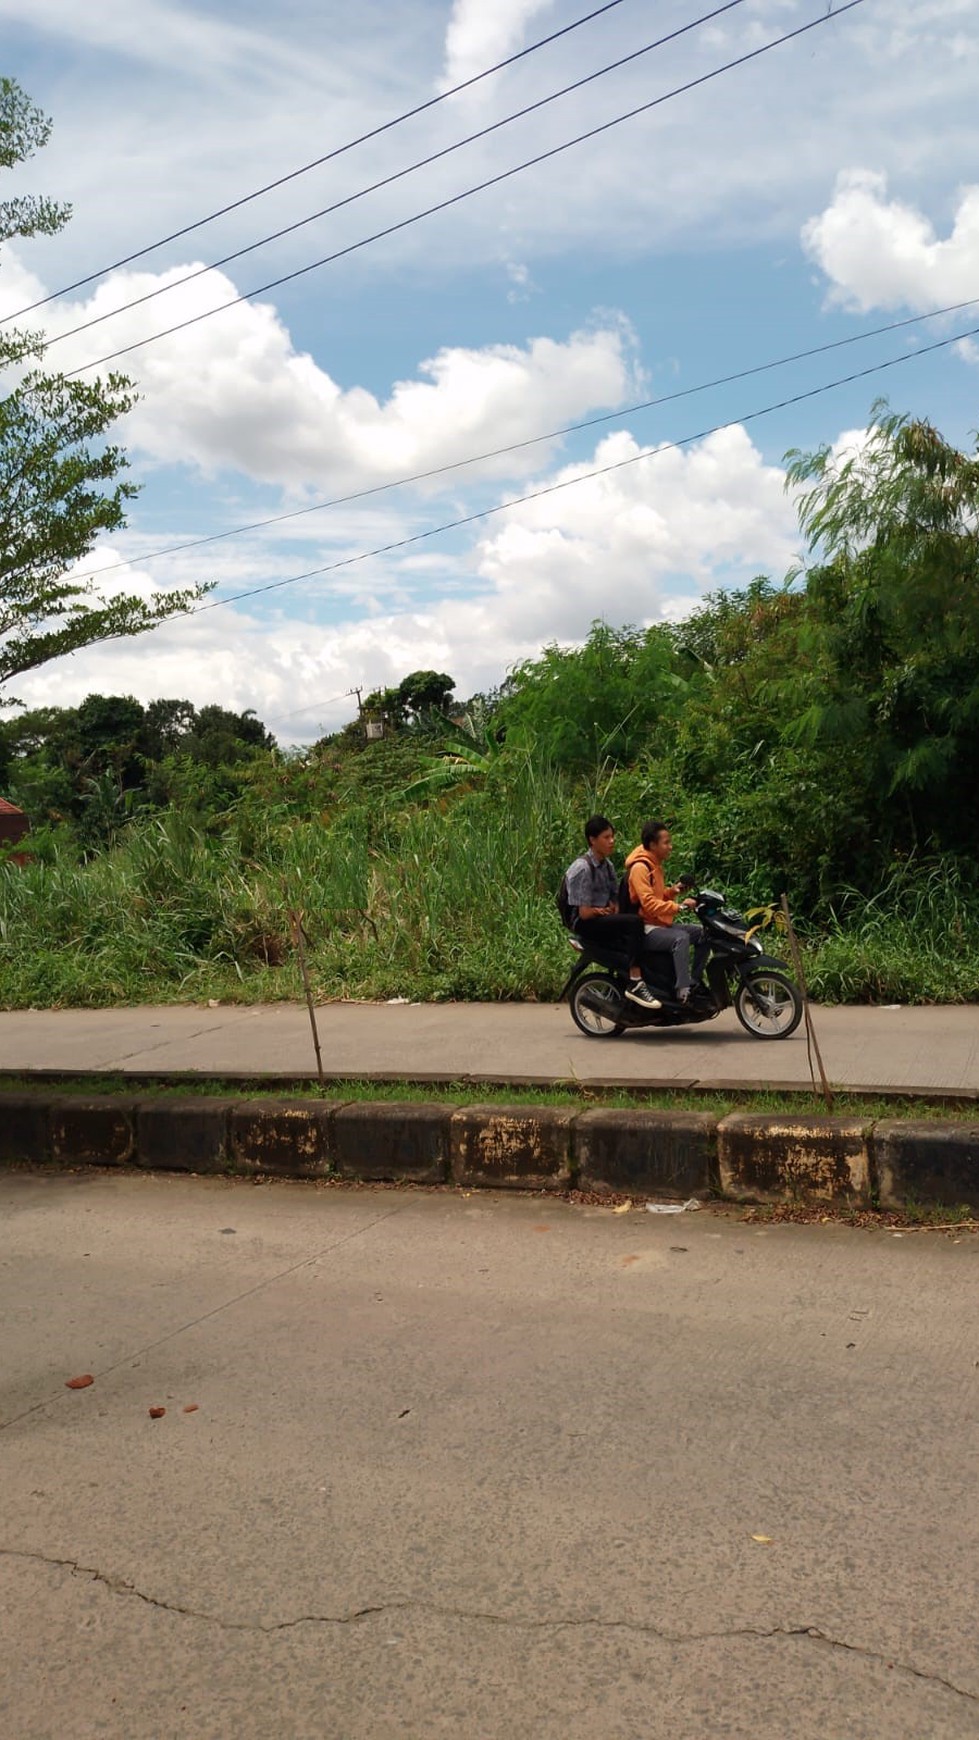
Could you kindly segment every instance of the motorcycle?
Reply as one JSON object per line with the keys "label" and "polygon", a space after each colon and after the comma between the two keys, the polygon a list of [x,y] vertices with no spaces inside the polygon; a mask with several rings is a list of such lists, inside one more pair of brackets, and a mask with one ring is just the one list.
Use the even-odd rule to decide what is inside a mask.
{"label": "motorcycle", "polygon": [[697,1024],[714,1019],[733,1004],[738,1020],[751,1036],[762,1039],[785,1039],[795,1032],[803,1013],[802,997],[784,961],[767,954],[741,914],[727,906],[722,893],[704,889],[695,898],[695,910],[709,948],[702,974],[684,1003],[676,995],[671,955],[657,952],[643,957],[644,978],[662,1004],[659,1009],[646,1008],[627,999],[630,960],[626,954],[603,949],[570,933],[569,943],[580,955],[558,999],[568,997],[572,1018],[579,1030],[588,1038],[611,1038],[636,1028],[662,1028]]}

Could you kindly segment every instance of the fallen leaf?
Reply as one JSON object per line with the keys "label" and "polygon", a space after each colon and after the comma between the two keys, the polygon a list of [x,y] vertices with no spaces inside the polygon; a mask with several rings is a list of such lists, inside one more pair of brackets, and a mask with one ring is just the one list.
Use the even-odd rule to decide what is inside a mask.
{"label": "fallen leaf", "polygon": [[165,1407],[151,1407],[148,1409],[149,1417],[156,1419],[163,1417],[165,1415],[166,1411]]}
{"label": "fallen leaf", "polygon": [[639,1261],[639,1253],[635,1253],[625,1256],[621,1261],[621,1266],[625,1267],[630,1266]]}
{"label": "fallen leaf", "polygon": [[773,1544],[773,1538],[763,1534],[752,1534],[751,1539],[755,1542],[761,1544]]}
{"label": "fallen leaf", "polygon": [[198,1411],[199,1404],[188,1404],[184,1406],[183,1411],[186,1414]]}
{"label": "fallen leaf", "polygon": [[94,1383],[94,1378],[92,1374],[84,1374],[72,1378],[66,1381],[65,1387],[75,1390],[79,1390],[88,1387]]}

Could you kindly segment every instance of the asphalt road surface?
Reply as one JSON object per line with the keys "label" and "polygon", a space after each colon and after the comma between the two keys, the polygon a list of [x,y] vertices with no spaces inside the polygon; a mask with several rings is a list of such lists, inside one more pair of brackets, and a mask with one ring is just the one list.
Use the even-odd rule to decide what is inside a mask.
{"label": "asphalt road surface", "polygon": [[976,1434],[979,1248],[976,1236],[745,1224],[733,1210],[661,1217],[524,1197],[109,1175],[0,1175],[0,1604],[3,1628],[0,1728],[5,1740],[307,1740],[715,1740],[958,1740],[979,1734]]}
{"label": "asphalt road surface", "polygon": [[[325,1072],[334,1078],[373,1075],[446,1080],[612,1083],[616,1084],[719,1087],[810,1086],[811,1074],[803,1028],[786,1041],[761,1041],[745,1034],[732,1010],[702,1026],[632,1032],[610,1040],[587,1039],[574,1028],[566,1005],[498,1004],[389,1005],[339,1003],[322,1006],[317,1015]],[[306,1006],[284,1003],[265,1006],[187,1006],[0,1013],[0,1071],[46,1070],[161,1075],[184,1072],[231,1076],[309,1076],[316,1070]],[[912,1090],[934,1093],[979,1093],[979,1010],[975,1006],[817,1008],[813,1016],[829,1079],[835,1086],[889,1091]]]}

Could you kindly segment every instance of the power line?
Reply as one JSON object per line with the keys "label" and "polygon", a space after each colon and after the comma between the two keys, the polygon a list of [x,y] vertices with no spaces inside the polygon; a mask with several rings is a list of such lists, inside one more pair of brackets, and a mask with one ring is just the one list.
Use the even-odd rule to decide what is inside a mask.
{"label": "power line", "polygon": [[355,688],[351,688],[341,694],[326,699],[322,699],[284,715],[279,715],[263,720],[266,725],[280,724],[297,716],[332,705],[343,699],[356,695],[359,697],[361,691]]}
{"label": "power line", "polygon": [[571,33],[622,4],[624,0],[608,0],[603,4],[580,18],[540,39],[480,72],[319,157],[124,257],[53,292],[0,321],[0,325],[19,319],[63,295],[68,294],[197,230],[378,137],[433,108]]}
{"label": "power line", "polygon": [[450,156],[467,146],[485,138],[645,56],[743,4],[746,0],[725,0],[711,11],[496,121],[322,208],[251,243],[156,288],[67,329],[44,341],[44,351],[133,309],[144,305],[303,228]]}
{"label": "power line", "polygon": [[[975,306],[979,296],[925,313],[909,317],[740,370],[666,394],[607,412],[513,443],[297,509],[289,510],[248,524],[177,543],[135,558],[138,566],[163,557],[246,534],[301,517],[350,504],[406,486],[422,482],[624,418],[784,367]],[[117,570],[117,563],[110,563],[79,576],[79,582],[86,582],[104,573]]]}
{"label": "power line", "polygon": [[744,425],[829,392],[979,335],[979,326],[886,360],[819,386],[796,393],[772,404],[652,449],[557,482],[405,537],[310,570],[191,607],[183,616],[170,619],[175,622],[352,566],[374,558],[394,553],[447,532],[460,529],[603,476],[615,473],[665,452],[676,451],[728,428]]}
{"label": "power line", "polygon": [[829,12],[680,86],[460,192],[330,254],[235,297],[213,309],[205,310],[156,333],[115,350],[65,373],[65,378],[72,378],[188,328],[356,252],[365,247],[410,227],[426,218],[449,209],[478,193],[500,184],[525,170],[555,158],[577,145],[604,134],[616,127],[755,59],[771,50],[841,17],[863,4],[865,0],[848,0],[847,4]]}

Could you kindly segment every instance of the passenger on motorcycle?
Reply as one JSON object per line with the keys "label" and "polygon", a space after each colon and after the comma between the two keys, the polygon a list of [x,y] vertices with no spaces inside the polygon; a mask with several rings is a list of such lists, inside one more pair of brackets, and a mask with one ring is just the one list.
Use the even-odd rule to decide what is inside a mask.
{"label": "passenger on motorcycle", "polygon": [[638,960],[646,941],[641,919],[636,915],[621,915],[618,904],[618,878],[610,860],[615,844],[615,831],[606,817],[595,814],[585,824],[586,851],[569,866],[565,879],[568,901],[571,908],[571,930],[585,940],[601,948],[627,953],[630,958],[630,984],[625,994],[629,1000],[649,1009],[659,1009],[661,1004],[643,980]]}
{"label": "passenger on motorcycle", "polygon": [[[642,844],[631,852],[626,859],[629,896],[645,927],[645,945],[648,950],[663,950],[672,953],[678,1001],[685,1002],[689,997],[693,980],[699,979],[707,951],[702,926],[674,923],[681,911],[695,909],[696,903],[692,898],[680,899],[682,888],[678,885],[667,886],[663,867],[672,850],[672,839],[668,828],[661,822],[648,822],[642,829]],[[695,950],[691,972],[691,945]]]}

